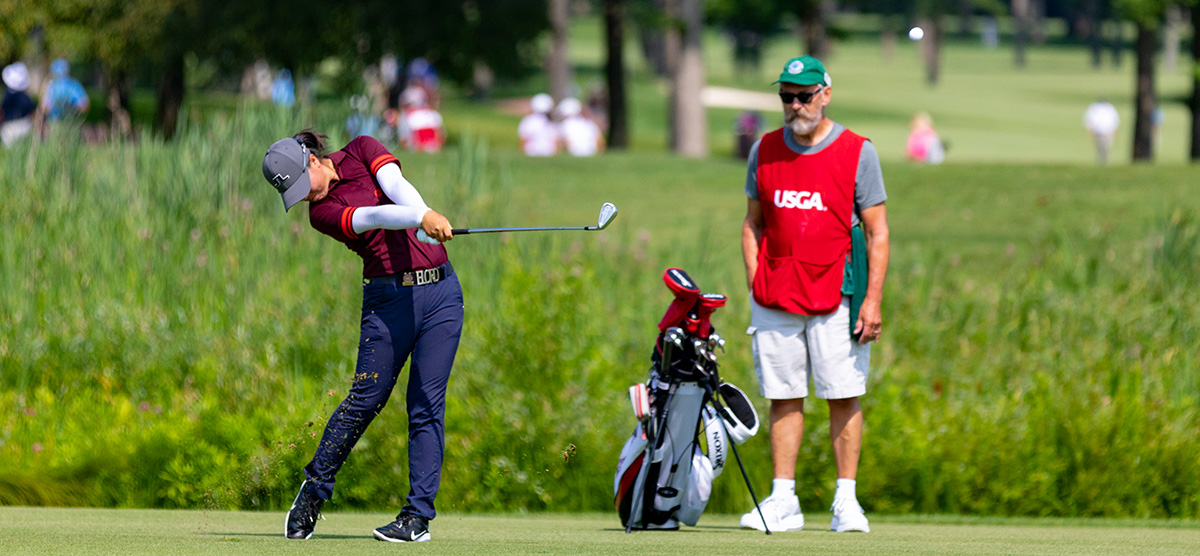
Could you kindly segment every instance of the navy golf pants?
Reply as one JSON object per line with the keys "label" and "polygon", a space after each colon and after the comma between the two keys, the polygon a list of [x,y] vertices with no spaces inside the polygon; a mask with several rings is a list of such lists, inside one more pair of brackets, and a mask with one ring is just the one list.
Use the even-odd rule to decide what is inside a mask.
{"label": "navy golf pants", "polygon": [[332,497],[335,476],[355,444],[376,415],[384,408],[410,353],[412,358],[406,396],[409,425],[409,493],[404,511],[429,519],[435,518],[434,500],[439,486],[444,447],[444,413],[447,384],[461,335],[464,312],[462,292],[457,276],[447,264],[446,278],[434,284],[411,286],[377,282],[363,286],[361,333],[355,376],[349,394],[329,419],[314,458],[305,468],[306,477],[316,485],[318,496],[327,500]]}

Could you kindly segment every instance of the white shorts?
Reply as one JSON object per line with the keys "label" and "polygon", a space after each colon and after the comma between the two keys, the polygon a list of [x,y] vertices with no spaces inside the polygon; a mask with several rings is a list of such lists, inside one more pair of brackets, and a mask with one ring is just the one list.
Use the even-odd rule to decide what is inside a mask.
{"label": "white shorts", "polygon": [[795,399],[808,397],[808,382],[811,377],[817,399],[842,399],[865,395],[871,344],[860,344],[851,338],[849,316],[849,297],[843,296],[840,306],[833,314],[811,316],[795,314],[763,307],[751,298],[752,315],[747,334],[752,336],[755,369],[760,385],[760,394],[769,399]]}

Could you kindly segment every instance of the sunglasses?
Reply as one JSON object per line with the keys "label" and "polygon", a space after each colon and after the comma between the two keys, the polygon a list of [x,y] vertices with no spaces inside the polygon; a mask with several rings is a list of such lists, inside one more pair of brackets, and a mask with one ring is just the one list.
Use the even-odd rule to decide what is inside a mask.
{"label": "sunglasses", "polygon": [[815,96],[819,94],[823,89],[823,87],[819,87],[819,88],[811,92],[792,93],[784,92],[779,92],[779,97],[785,105],[789,105],[798,100],[803,105],[809,104]]}

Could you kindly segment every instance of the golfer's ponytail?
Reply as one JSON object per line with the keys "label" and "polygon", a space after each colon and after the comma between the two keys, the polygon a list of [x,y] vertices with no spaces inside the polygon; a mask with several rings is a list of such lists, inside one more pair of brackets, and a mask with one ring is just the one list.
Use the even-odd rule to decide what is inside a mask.
{"label": "golfer's ponytail", "polygon": [[302,142],[309,150],[313,154],[322,159],[326,153],[328,136],[310,128],[302,131],[292,137]]}

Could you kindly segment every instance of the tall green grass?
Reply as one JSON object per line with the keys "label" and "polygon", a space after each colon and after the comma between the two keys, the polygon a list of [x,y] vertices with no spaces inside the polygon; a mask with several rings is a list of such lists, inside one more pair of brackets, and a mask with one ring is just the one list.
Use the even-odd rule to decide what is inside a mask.
{"label": "tall green grass", "polygon": [[[303,209],[286,214],[259,176],[262,150],[301,121],[334,130],[334,120],[243,107],[236,116],[184,127],[177,141],[84,147],[67,128],[44,142],[0,152],[0,171],[9,178],[9,196],[0,211],[0,504],[279,509],[290,499],[327,416],[348,390],[358,330],[360,262],[346,248],[310,229]],[[889,168],[894,248],[885,301],[885,339],[874,351],[859,495],[869,511],[1081,516],[1200,517],[1200,371],[1195,350],[1200,310],[1192,301],[1200,256],[1200,228],[1183,169],[1132,168],[1110,175],[1082,169],[994,167]],[[730,307],[714,317],[732,350],[723,358],[726,378],[753,391],[737,236],[741,167],[726,161],[683,161],[652,154],[526,162],[469,137],[443,156],[404,155],[405,172],[455,225],[574,222],[594,217],[599,197],[616,201],[623,214],[605,233],[463,237],[448,246],[466,294],[466,330],[448,395],[445,472],[438,506],[448,510],[606,510],[618,451],[632,428],[624,389],[645,377],[655,325],[669,298],[658,277],[667,265],[682,265],[709,290],[731,294]],[[335,507],[394,509],[407,493],[404,400],[399,396],[378,418],[339,476]],[[798,493],[805,508],[816,510],[830,502],[834,475],[824,404],[810,402]],[[712,511],[743,512],[750,501],[732,468],[716,482]],[[758,489],[769,484],[770,459],[765,431],[741,449]],[[1147,184],[1117,203],[1128,183]]]}

